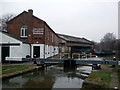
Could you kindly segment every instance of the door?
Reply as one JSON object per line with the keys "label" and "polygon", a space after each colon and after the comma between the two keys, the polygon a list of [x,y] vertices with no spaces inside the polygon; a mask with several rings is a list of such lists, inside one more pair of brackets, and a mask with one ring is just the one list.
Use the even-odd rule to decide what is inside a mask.
{"label": "door", "polygon": [[36,58],[40,57],[40,46],[34,46],[33,49],[33,57]]}
{"label": "door", "polygon": [[8,47],[2,47],[2,63],[6,62],[5,57],[9,57],[10,48]]}

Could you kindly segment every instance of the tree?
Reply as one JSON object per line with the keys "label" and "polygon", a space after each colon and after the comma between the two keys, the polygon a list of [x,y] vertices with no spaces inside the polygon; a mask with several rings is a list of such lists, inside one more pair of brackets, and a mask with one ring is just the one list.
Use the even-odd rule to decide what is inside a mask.
{"label": "tree", "polygon": [[3,31],[7,32],[7,26],[6,22],[7,22],[12,19],[15,15],[13,14],[6,14],[1,17],[3,18],[0,18],[0,30]]}
{"label": "tree", "polygon": [[118,53],[120,54],[120,39],[117,39],[115,45],[116,48],[115,48]]}
{"label": "tree", "polygon": [[112,33],[106,33],[103,38],[102,38],[100,43],[101,49],[104,49],[111,50],[115,49],[116,36]]}
{"label": "tree", "polygon": [[98,42],[92,41],[94,44],[94,49],[95,49],[99,50],[100,48],[100,46]]}

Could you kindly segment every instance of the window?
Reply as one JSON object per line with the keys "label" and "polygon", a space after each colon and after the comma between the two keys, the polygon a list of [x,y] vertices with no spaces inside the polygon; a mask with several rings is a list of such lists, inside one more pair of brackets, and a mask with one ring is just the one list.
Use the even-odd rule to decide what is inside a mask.
{"label": "window", "polygon": [[53,32],[52,34],[52,43],[53,41]]}
{"label": "window", "polygon": [[48,41],[49,39],[49,30],[48,32]]}
{"label": "window", "polygon": [[22,26],[21,28],[21,32],[20,30],[21,37],[27,37],[27,28],[28,30],[27,26]]}

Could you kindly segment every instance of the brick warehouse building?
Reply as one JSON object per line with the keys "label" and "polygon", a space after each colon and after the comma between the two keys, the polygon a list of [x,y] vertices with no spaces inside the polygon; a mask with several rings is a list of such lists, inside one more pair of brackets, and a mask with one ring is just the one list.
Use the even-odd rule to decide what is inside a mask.
{"label": "brick warehouse building", "polygon": [[[24,11],[20,14],[9,21],[7,22],[7,26],[8,34],[12,35],[17,38],[28,43],[29,43],[30,47],[30,56],[33,58],[34,57],[47,58],[55,55],[58,54],[59,51],[58,46],[59,41],[58,43],[58,41],[59,37],[58,36],[49,26],[46,22],[40,19],[33,15],[33,10],[31,9],[29,9],[28,12]],[[14,53],[16,53],[15,51]]]}

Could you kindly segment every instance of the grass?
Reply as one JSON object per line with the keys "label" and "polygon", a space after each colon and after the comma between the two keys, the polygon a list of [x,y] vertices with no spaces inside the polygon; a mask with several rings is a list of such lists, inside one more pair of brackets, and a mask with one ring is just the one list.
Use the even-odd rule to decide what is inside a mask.
{"label": "grass", "polygon": [[111,69],[116,72],[117,72],[118,76],[118,80],[120,84],[120,65],[118,65],[118,67],[117,65],[115,69]]}
{"label": "grass", "polygon": [[119,68],[120,68],[120,65],[116,66]]}
{"label": "grass", "polygon": [[118,80],[120,84],[120,65],[116,67],[118,67]]}
{"label": "grass", "polygon": [[118,80],[120,84],[120,68],[118,71]]}
{"label": "grass", "polygon": [[103,82],[103,86],[106,88],[107,88],[109,87],[110,79],[111,81],[110,77],[111,79],[110,74],[111,76],[110,72],[99,72],[100,78],[101,78]]}
{"label": "grass", "polygon": [[2,65],[0,65],[0,75],[2,75]]}
{"label": "grass", "polygon": [[89,81],[91,81],[93,83],[103,86],[103,88],[108,88],[109,87],[110,79],[110,72],[96,71],[98,72],[92,72],[90,76],[89,77]]}
{"label": "grass", "polygon": [[113,65],[101,65],[101,67],[104,67],[102,68],[107,67],[111,67]]}
{"label": "grass", "polygon": [[3,76],[5,74],[15,73],[15,72],[24,70],[30,68],[24,65],[10,65],[8,66],[2,66],[2,72]]}

